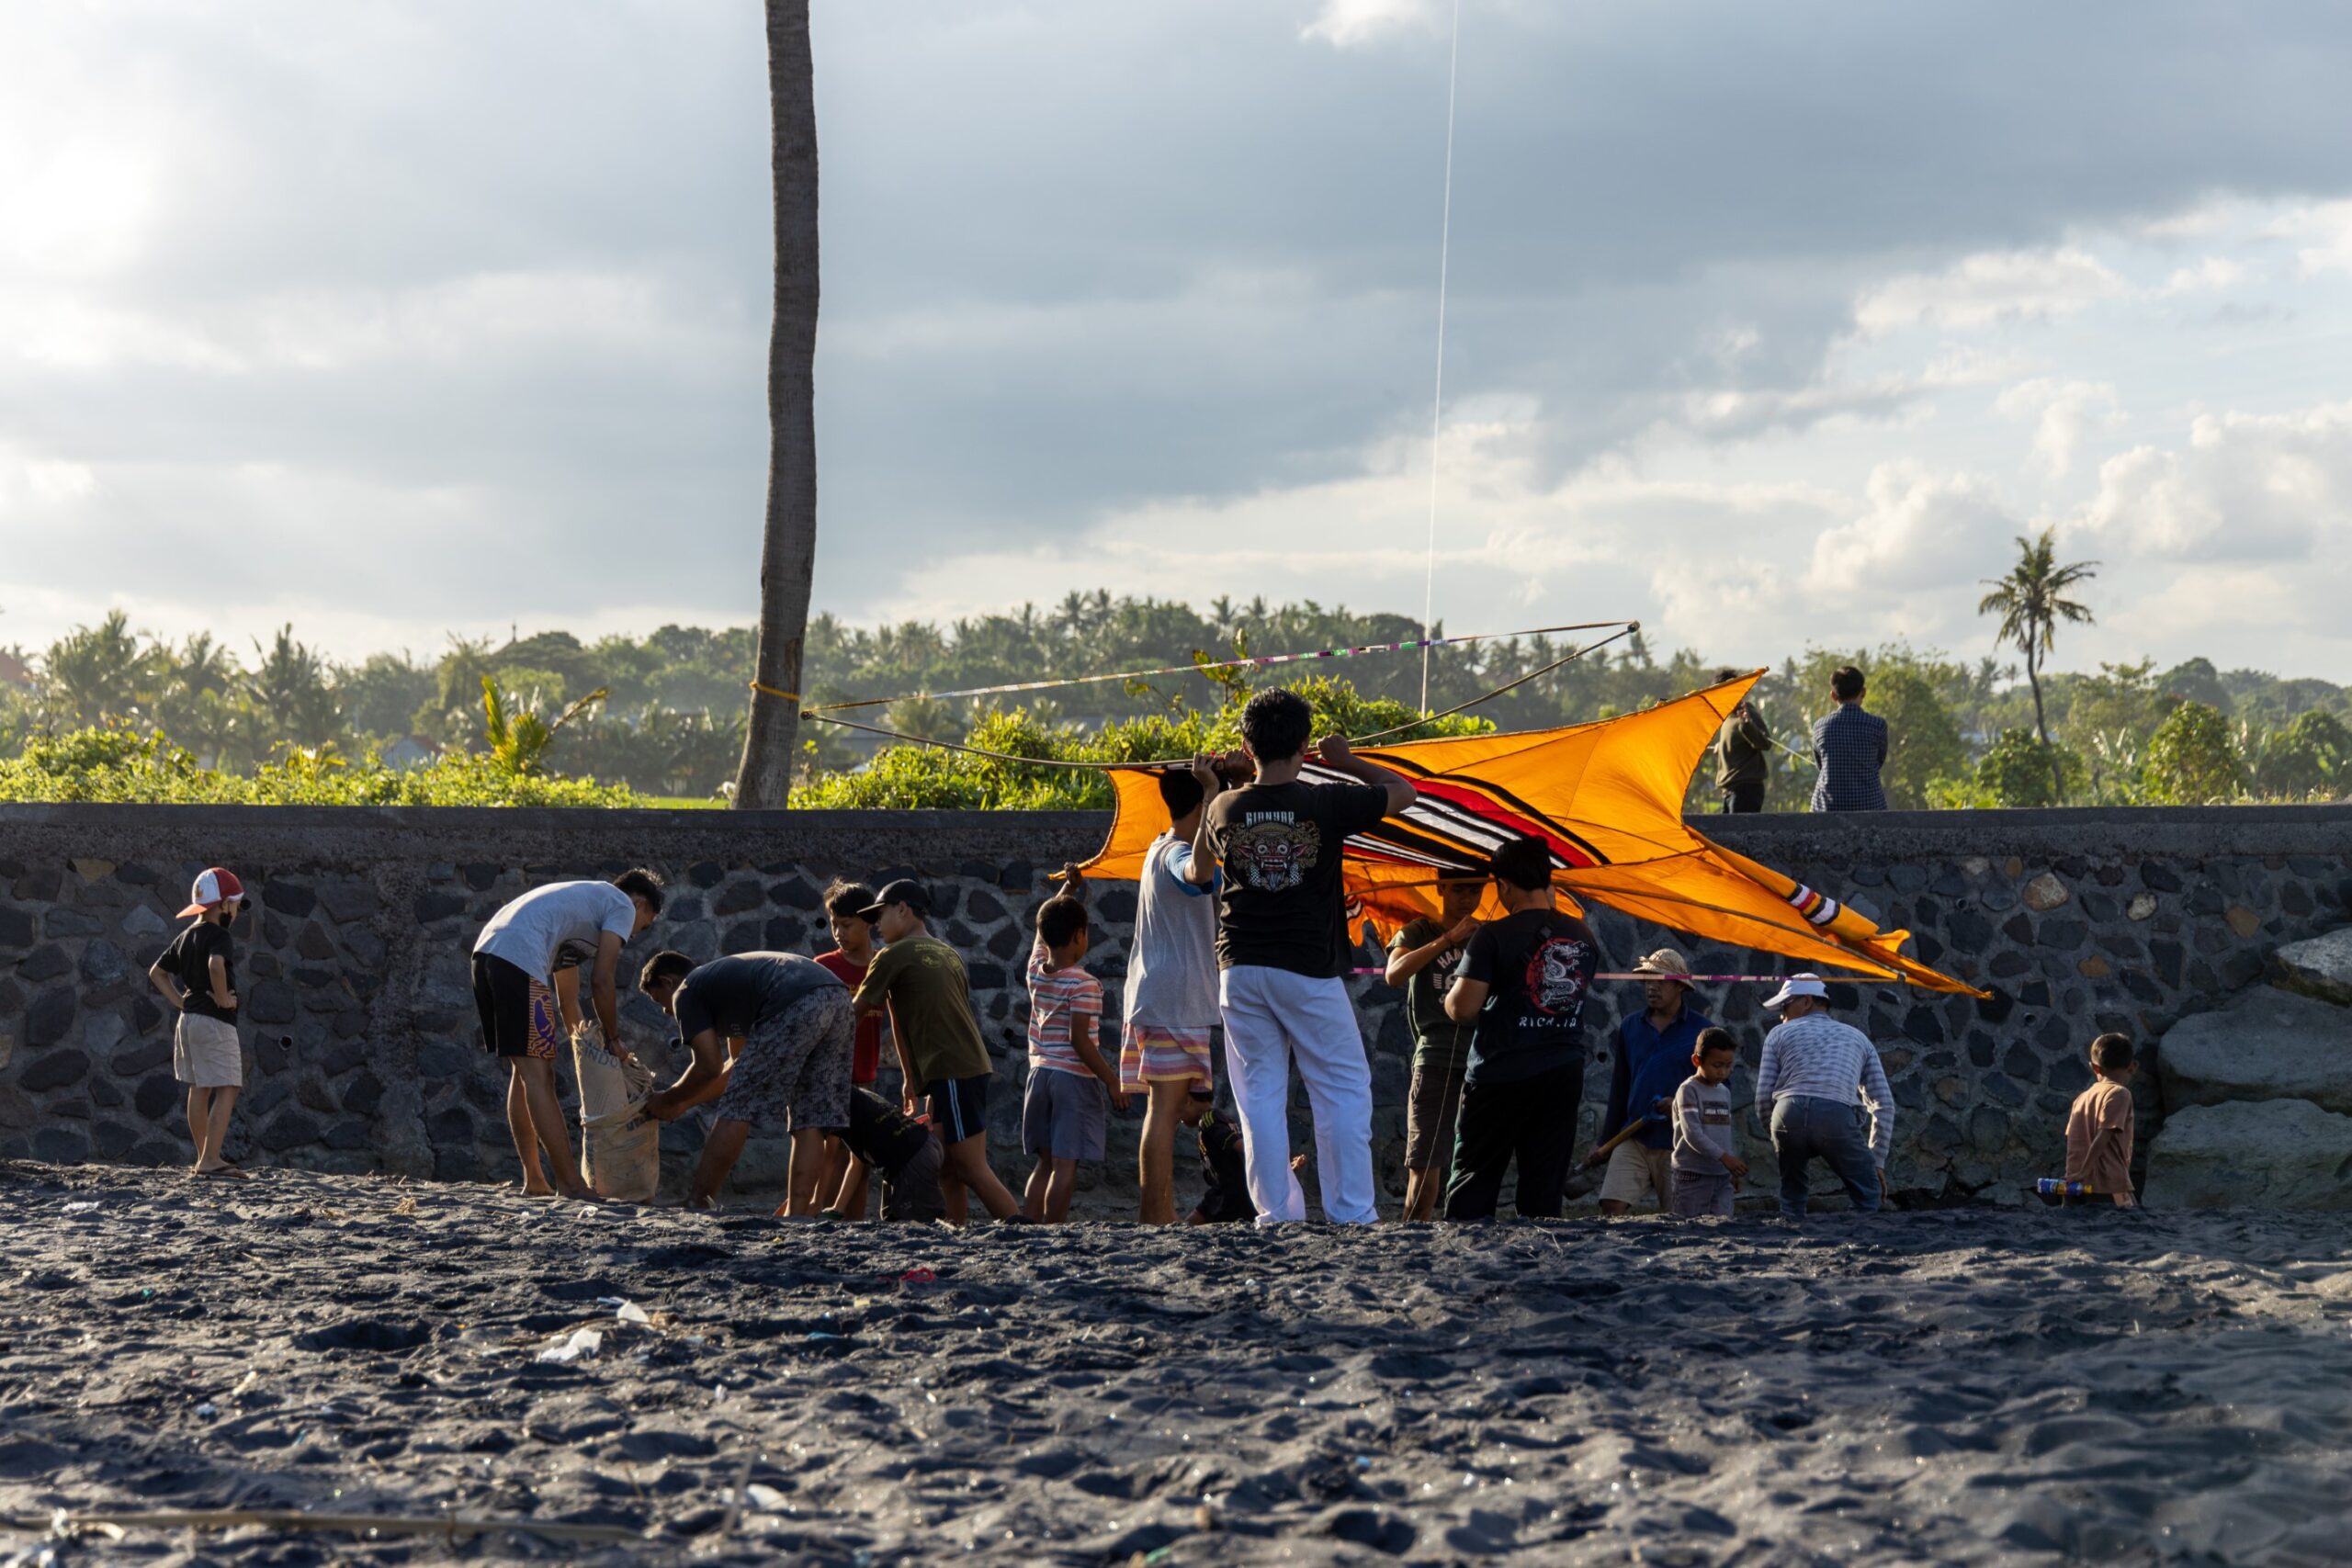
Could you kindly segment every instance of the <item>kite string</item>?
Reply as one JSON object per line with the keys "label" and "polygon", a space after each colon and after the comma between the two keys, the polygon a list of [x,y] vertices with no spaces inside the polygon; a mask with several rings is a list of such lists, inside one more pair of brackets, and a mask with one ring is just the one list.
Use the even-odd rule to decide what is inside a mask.
{"label": "kite string", "polygon": [[[825,712],[807,711],[803,718],[855,729],[908,744],[928,746],[1013,764],[1107,772],[1147,770],[1184,766],[1192,761],[1187,758],[1114,762],[1026,757],[902,732],[842,718]],[[1452,716],[1498,696],[1639,630],[1639,622],[1621,623],[1621,629],[1610,637],[1578,648],[1553,662],[1487,692],[1441,714],[1416,718],[1405,724],[1351,739],[1351,745],[1365,743]]]}
{"label": "kite string", "polygon": [[[1157,675],[1183,674],[1235,668],[1261,668],[1295,662],[1408,650],[1422,646],[1421,639],[1408,639],[1391,643],[1332,648],[1304,652],[1239,657],[1222,660],[1197,660],[1187,664],[1112,673],[1062,677],[962,689],[811,705],[805,712],[815,713],[888,705],[900,701],[952,699],[1052,689],[1065,686],[1138,680]],[[1605,621],[1572,624],[1488,634],[1471,634],[1434,640],[1436,645],[1446,646],[1628,626],[1638,627],[1638,623]]]}
{"label": "kite string", "polygon": [[1456,115],[1460,0],[1453,0],[1450,47],[1445,146],[1443,165],[1434,375],[1424,606],[1420,708],[1428,710],[1431,650],[1427,640],[1432,634],[1442,399],[1442,380],[1450,252],[1451,192]]}

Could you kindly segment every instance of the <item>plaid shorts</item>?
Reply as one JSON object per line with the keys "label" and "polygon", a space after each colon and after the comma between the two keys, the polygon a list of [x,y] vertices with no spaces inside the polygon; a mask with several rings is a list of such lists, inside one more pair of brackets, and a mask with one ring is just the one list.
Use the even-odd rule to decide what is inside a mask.
{"label": "plaid shorts", "polygon": [[1203,1088],[1214,1087],[1212,1062],[1212,1025],[1190,1028],[1129,1024],[1124,1030],[1119,1072],[1122,1092],[1143,1093],[1149,1082],[1195,1082]]}

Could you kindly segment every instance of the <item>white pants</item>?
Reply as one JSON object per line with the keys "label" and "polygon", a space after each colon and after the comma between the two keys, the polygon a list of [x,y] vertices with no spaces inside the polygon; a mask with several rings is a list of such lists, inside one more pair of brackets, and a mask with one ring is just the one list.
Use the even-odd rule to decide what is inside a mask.
{"label": "white pants", "polygon": [[1266,966],[1236,966],[1220,973],[1220,998],[1229,1075],[1244,1139],[1248,1184],[1261,1226],[1306,1219],[1305,1194],[1291,1169],[1288,1117],[1289,1068],[1294,1056],[1307,1091],[1315,1125],[1317,1180],[1326,1216],[1334,1223],[1369,1224],[1377,1220],[1370,1141],[1371,1077],[1358,1021],[1340,978],[1313,978]]}

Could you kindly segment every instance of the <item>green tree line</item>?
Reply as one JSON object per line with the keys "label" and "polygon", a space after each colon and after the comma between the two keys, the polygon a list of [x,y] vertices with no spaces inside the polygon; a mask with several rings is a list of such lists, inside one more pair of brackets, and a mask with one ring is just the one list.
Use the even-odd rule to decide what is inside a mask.
{"label": "green tree line", "polygon": [[[0,681],[0,790],[17,798],[61,796],[26,782],[28,757],[52,770],[85,753],[59,743],[88,730],[164,741],[183,791],[198,773],[254,781],[311,769],[311,790],[356,789],[372,756],[386,774],[481,766],[469,790],[503,776],[597,784],[628,796],[716,799],[739,759],[752,630],[680,627],[584,640],[560,629],[504,639],[454,639],[435,657],[381,652],[350,664],[324,658],[287,626],[242,649],[202,634],[175,643],[142,634],[119,611],[40,650],[8,649],[22,682]],[[1897,645],[1807,649],[1770,668],[1756,697],[1779,738],[1802,753],[1809,722],[1828,709],[1828,671],[1850,661],[1869,673],[1869,706],[1891,722],[1887,793],[1896,807],[2332,798],[2352,788],[2352,688],[2189,660],[2162,670],[2151,660],[2077,672],[2049,670],[2042,647],[2029,681],[1998,656],[1959,657]],[[1028,756],[1119,761],[1228,742],[1224,712],[1251,686],[1318,677],[1318,701],[1357,734],[1419,713],[1422,661],[1412,652],[1092,684],[1001,698],[935,700],[918,694],[1266,654],[1393,642],[1419,635],[1410,615],[1218,599],[1206,607],[1097,592],[997,615],[860,628],[826,615],[810,621],[806,664],[809,703],[899,698],[840,716],[883,728]],[[1545,671],[1601,631],[1481,642],[1432,651],[1429,706],[1439,712],[1532,674],[1468,716],[1503,730],[1580,722],[1639,709],[1709,683],[1718,668],[1758,668],[1750,650],[1677,650],[1662,659],[1638,633]],[[812,721],[804,728],[801,805],[1031,805],[1091,804],[1102,782],[1077,770],[1014,770]],[[1783,751],[1768,804],[1803,809],[1811,763]],[[1692,804],[1712,800],[1712,771],[1702,766]]]}

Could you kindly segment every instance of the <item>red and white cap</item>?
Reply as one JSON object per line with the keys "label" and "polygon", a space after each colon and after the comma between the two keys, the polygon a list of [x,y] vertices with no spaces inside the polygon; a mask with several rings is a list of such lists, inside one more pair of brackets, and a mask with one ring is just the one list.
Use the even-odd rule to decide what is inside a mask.
{"label": "red and white cap", "polygon": [[239,879],[226,868],[211,867],[200,874],[192,884],[190,904],[178,913],[183,918],[211,912],[224,902],[242,899],[245,892]]}

